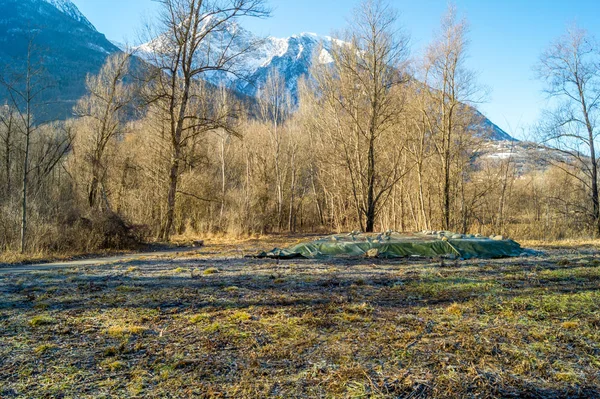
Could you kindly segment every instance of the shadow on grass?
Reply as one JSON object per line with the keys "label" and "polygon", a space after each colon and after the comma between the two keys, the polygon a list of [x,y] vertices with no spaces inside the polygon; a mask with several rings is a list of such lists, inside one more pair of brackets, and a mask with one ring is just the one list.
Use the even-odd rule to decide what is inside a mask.
{"label": "shadow on grass", "polygon": [[[289,397],[352,397],[344,389],[355,389],[354,397],[393,397],[397,398],[464,397],[581,398],[600,397],[600,392],[587,364],[584,379],[570,372],[575,366],[599,356],[589,328],[582,336],[549,330],[564,320],[598,308],[595,298],[585,298],[586,294],[600,292],[600,269],[592,263],[554,262],[548,258],[455,262],[365,259],[272,261],[233,258],[133,260],[109,265],[8,274],[0,277],[0,326],[7,327],[4,339],[15,341],[9,354],[0,360],[0,376],[30,383],[22,373],[34,370],[49,376],[45,362],[55,362],[58,371],[65,361],[48,349],[36,347],[36,351],[47,350],[42,363],[27,346],[48,340],[62,347],[76,371],[82,370],[92,397],[103,390],[95,385],[98,381],[119,381],[115,396],[125,397],[125,386],[131,377],[118,368],[138,367],[136,375],[150,376],[150,393],[165,378],[164,396],[181,397],[167,390],[187,385],[176,378],[187,378],[188,385],[214,381],[213,391],[219,393],[228,385],[233,393],[240,378],[249,381],[246,390],[269,377],[275,387],[260,395],[255,392],[238,397],[277,397],[283,373],[296,376],[303,386],[291,381],[285,387],[288,394],[304,389],[304,394]],[[564,353],[549,353],[550,362],[539,370],[527,369],[529,354],[551,350],[544,345],[559,346]],[[535,343],[523,319],[552,318]],[[44,312],[62,321],[64,325],[32,327],[32,315]],[[565,383],[545,384],[546,368],[556,368],[570,366],[561,376]],[[560,298],[566,294],[581,295],[591,307],[579,309]],[[128,337],[126,328],[144,327],[147,322],[151,331]],[[6,385],[0,396],[19,397],[16,385]],[[495,372],[483,370],[480,359],[486,356],[497,368]],[[477,318],[489,315],[496,333]],[[47,389],[39,384],[29,389],[37,395]],[[122,330],[108,331],[107,326],[114,321]],[[111,320],[116,316],[134,315],[130,320]],[[463,322],[462,311],[469,310],[469,322]],[[345,381],[339,388],[326,388],[338,381]],[[264,322],[251,318],[256,314],[268,320]],[[69,392],[76,397],[80,393],[75,386]],[[162,332],[169,326],[175,326],[169,335]],[[399,376],[406,375],[414,380],[411,384]],[[191,315],[198,315],[198,324],[190,321]],[[21,341],[19,334],[28,336],[26,344]],[[210,390],[197,388],[203,395]],[[585,322],[596,322],[592,315]]]}
{"label": "shadow on grass", "polygon": [[[435,305],[442,306],[489,297],[504,299],[534,294],[542,289],[545,295],[585,292],[600,290],[600,267],[587,264],[571,264],[560,266],[545,259],[486,261],[447,263],[441,267],[439,262],[396,260],[391,261],[356,259],[321,261],[309,260],[275,261],[224,258],[220,259],[178,260],[134,260],[112,265],[11,274],[0,278],[0,309],[14,308],[29,309],[41,298],[48,309],[65,310],[82,308],[98,310],[123,307],[160,309],[177,307],[212,308],[283,307],[308,306],[368,300],[374,306],[400,309]],[[215,274],[204,274],[204,269],[216,269]]]}

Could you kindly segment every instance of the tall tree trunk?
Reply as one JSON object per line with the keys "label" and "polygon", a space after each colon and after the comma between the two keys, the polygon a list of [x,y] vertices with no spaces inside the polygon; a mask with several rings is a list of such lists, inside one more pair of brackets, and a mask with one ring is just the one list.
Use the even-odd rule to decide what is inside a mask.
{"label": "tall tree trunk", "polygon": [[368,182],[367,202],[366,217],[366,232],[371,234],[374,230],[374,227],[376,214],[375,185],[375,164],[374,133],[371,133],[371,136],[369,144],[368,163],[368,170],[367,174]]}
{"label": "tall tree trunk", "polygon": [[590,150],[591,168],[591,183],[593,210],[593,215],[596,227],[596,235],[600,237],[600,208],[598,186],[598,169],[597,160],[595,152],[594,135],[594,130],[590,120],[585,97],[581,88],[580,91],[580,96],[582,104],[588,136]]}
{"label": "tall tree trunk", "polygon": [[313,191],[315,198],[315,202],[317,209],[317,213],[318,211],[320,225],[323,226],[325,223],[323,208],[322,209],[320,197],[317,192],[315,181],[314,172],[314,167],[311,173],[311,183]]}
{"label": "tall tree trunk", "polygon": [[278,229],[280,232],[282,228],[283,218],[283,188],[282,175],[280,165],[280,142],[278,134],[278,126],[276,122],[274,126],[275,144],[275,167],[276,179],[277,201],[277,221]]}
{"label": "tall tree trunk", "polygon": [[97,199],[98,190],[99,182],[98,174],[95,166],[94,168],[93,174],[92,178],[88,195],[88,202],[90,207],[92,208],[96,205]]}
{"label": "tall tree trunk", "polygon": [[6,184],[6,194],[5,198],[8,200],[10,197],[12,189],[11,174],[11,147],[10,149],[11,144],[12,126],[12,118],[13,117],[9,116],[9,122],[7,128],[7,134],[5,142],[5,162]]}
{"label": "tall tree trunk", "polygon": [[[184,127],[186,111],[188,103],[191,84],[191,77],[186,77],[184,84],[184,88],[178,112],[178,118],[171,124],[172,134],[172,157],[169,178],[169,187],[167,201],[167,207],[166,220],[162,236],[163,241],[169,240],[173,225],[179,176],[179,167],[181,159],[181,140]],[[173,107],[172,112],[173,115]]]}
{"label": "tall tree trunk", "polygon": [[174,213],[176,202],[176,197],[178,185],[179,165],[179,155],[177,150],[172,158],[169,177],[169,187],[167,201],[167,206],[166,219],[161,236],[164,241],[169,240],[170,237],[174,219]]}
{"label": "tall tree trunk", "polygon": [[220,150],[221,154],[221,195],[221,201],[219,221],[219,228],[223,231],[223,224],[222,226],[223,221],[225,204],[226,186],[226,172],[225,167],[226,169],[225,158],[225,137],[221,137],[221,146]]}
{"label": "tall tree trunk", "polygon": [[295,152],[294,148],[291,157],[291,165],[292,171],[290,189],[290,205],[288,223],[288,230],[293,233],[295,229],[294,222],[294,209],[296,177]]}
{"label": "tall tree trunk", "polygon": [[[443,227],[442,225],[443,230],[450,230],[450,156],[449,139],[447,136],[444,141],[445,141],[445,147],[443,170],[444,175],[443,178]],[[448,135],[448,133],[444,133]]]}
{"label": "tall tree trunk", "polygon": [[419,160],[417,164],[418,185],[419,189],[418,188],[419,194],[419,207],[420,215],[423,219],[422,227],[427,230],[431,229],[430,228],[430,222],[427,217],[426,210],[424,194],[423,185],[423,164],[422,159],[420,154]]}
{"label": "tall tree trunk", "polygon": [[28,119],[26,130],[25,145],[25,151],[23,165],[22,187],[21,210],[21,227],[20,248],[20,252],[24,253],[26,249],[27,220],[27,191],[28,185],[29,163],[30,142],[31,128],[30,130],[29,114]]}

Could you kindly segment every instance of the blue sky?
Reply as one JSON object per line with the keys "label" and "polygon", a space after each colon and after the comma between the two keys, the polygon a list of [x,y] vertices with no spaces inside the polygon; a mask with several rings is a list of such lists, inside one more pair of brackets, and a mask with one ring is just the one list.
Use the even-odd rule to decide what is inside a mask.
{"label": "blue sky", "polygon": [[[542,51],[571,24],[575,22],[600,37],[600,24],[596,23],[600,12],[600,1],[590,0],[456,0],[457,9],[470,21],[470,37],[471,43],[469,65],[479,73],[478,82],[491,90],[486,102],[479,107],[492,121],[511,134],[519,138],[526,138],[524,131],[538,120],[540,113],[546,102],[542,93],[542,85],[536,80],[532,69]],[[248,21],[243,25],[256,33],[284,37],[303,32],[314,32],[326,36],[337,30],[344,28],[352,10],[359,2],[352,0],[269,0],[274,13],[270,19]],[[150,0],[72,0],[96,27],[110,39],[136,44],[143,19],[151,19],[157,8],[157,4]],[[413,55],[419,55],[431,39],[448,4],[447,0],[389,0],[400,13],[400,22],[411,37]]]}

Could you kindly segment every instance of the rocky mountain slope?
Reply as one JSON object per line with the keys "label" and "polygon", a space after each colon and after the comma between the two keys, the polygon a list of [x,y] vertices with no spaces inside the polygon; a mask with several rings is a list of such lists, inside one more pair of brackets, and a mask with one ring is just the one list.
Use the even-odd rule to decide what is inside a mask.
{"label": "rocky mountain slope", "polygon": [[[97,73],[105,61],[108,55],[120,50],[95,28],[70,0],[0,0],[0,70],[4,71],[9,80],[17,74],[22,73],[26,64],[28,44],[33,38],[34,48],[32,59],[40,61],[44,74],[44,85],[49,87],[44,91],[40,101],[45,103],[44,115],[37,116],[43,119],[65,118],[71,115],[73,105],[85,92],[85,78],[88,73]],[[0,103],[6,102],[6,93],[0,92]]]}

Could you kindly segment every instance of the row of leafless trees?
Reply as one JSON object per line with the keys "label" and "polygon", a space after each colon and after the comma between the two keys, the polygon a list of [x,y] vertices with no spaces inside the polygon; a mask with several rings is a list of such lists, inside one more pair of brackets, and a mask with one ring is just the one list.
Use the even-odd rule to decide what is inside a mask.
{"label": "row of leafless trees", "polygon": [[265,17],[270,14],[262,0],[163,0],[158,33],[146,58],[151,58],[152,68],[143,67],[133,55],[123,53],[110,56],[101,71],[86,80],[87,94],[74,106],[75,119],[60,123],[38,123],[35,118],[44,108],[35,98],[44,90],[41,64],[37,59],[32,38],[26,72],[2,78],[11,100],[0,110],[1,194],[0,248],[18,250],[88,250],[100,247],[126,245],[133,236],[165,240],[176,234],[335,230],[405,230],[444,229],[537,238],[587,234],[600,229],[595,148],[595,126],[598,97],[598,48],[583,31],[573,29],[543,54],[539,69],[557,106],[538,128],[551,149],[534,149],[544,159],[524,164],[515,156],[491,157],[480,114],[474,108],[484,95],[465,63],[468,47],[468,27],[451,6],[435,38],[420,59],[410,58],[407,36],[397,28],[397,14],[383,1],[367,0],[356,10],[351,25],[334,40],[330,53],[334,63],[315,62],[311,78],[300,83],[298,106],[291,102],[284,78],[274,70],[254,100],[241,99],[224,87],[214,87],[201,79],[208,74],[243,75],[235,67],[261,43],[240,42],[230,24],[244,17]]}

